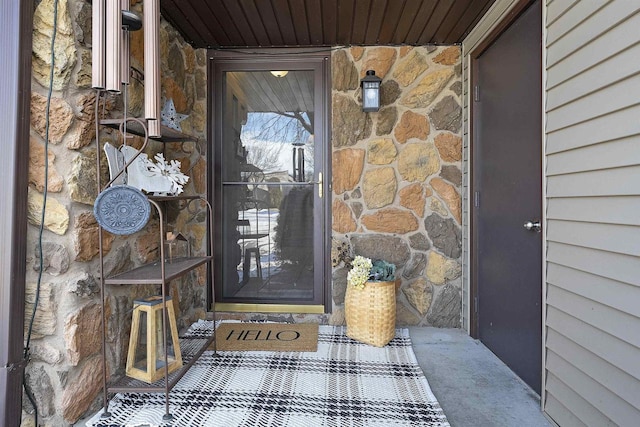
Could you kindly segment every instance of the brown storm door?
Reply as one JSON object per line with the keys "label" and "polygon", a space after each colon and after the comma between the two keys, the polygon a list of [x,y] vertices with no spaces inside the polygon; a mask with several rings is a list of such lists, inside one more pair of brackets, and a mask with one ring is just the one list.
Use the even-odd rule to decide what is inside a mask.
{"label": "brown storm door", "polygon": [[214,84],[215,125],[214,136],[214,186],[216,213],[216,303],[231,310],[241,310],[247,306],[252,310],[318,312],[325,303],[325,258],[326,183],[324,175],[327,160],[326,147],[325,82],[327,59],[320,56],[305,59],[282,56],[269,60],[259,55],[237,54],[231,58],[217,53],[212,68]]}
{"label": "brown storm door", "polygon": [[541,161],[542,157],[541,94],[541,6],[539,0],[527,9],[472,62],[473,80],[472,205],[473,212],[472,233],[473,304],[476,312],[472,333],[539,394],[541,389],[542,332],[541,328],[542,278],[542,234],[538,225],[542,220]]}

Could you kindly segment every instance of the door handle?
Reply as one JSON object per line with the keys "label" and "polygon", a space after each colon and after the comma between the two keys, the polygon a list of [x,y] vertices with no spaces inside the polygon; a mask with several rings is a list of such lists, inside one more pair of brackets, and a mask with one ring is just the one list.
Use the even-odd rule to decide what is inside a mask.
{"label": "door handle", "polygon": [[311,185],[315,184],[318,184],[318,194],[319,198],[323,198],[323,173],[319,171],[318,176],[318,180],[316,181],[307,181],[303,183]]}
{"label": "door handle", "polygon": [[536,221],[534,222],[530,220],[524,223],[524,227],[525,229],[530,231],[541,232],[541,225],[540,221]]}

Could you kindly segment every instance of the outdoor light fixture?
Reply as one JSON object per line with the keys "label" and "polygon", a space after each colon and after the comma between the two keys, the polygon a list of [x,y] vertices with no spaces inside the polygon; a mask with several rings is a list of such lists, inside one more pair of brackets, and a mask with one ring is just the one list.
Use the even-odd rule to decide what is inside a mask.
{"label": "outdoor light fixture", "polygon": [[363,112],[377,112],[380,107],[380,91],[381,79],[375,75],[375,70],[366,70],[366,76],[361,81],[362,94]]}
{"label": "outdoor light fixture", "polygon": [[270,71],[272,75],[279,78],[284,77],[288,74],[288,71]]}

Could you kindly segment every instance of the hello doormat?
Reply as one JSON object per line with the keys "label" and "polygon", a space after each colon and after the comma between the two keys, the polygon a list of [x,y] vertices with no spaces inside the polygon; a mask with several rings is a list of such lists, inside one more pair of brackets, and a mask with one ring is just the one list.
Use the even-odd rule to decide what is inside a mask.
{"label": "hello doormat", "polygon": [[216,340],[217,350],[224,351],[288,351],[311,352],[317,351],[318,335],[318,324],[293,324],[271,323],[221,323],[216,330]]}

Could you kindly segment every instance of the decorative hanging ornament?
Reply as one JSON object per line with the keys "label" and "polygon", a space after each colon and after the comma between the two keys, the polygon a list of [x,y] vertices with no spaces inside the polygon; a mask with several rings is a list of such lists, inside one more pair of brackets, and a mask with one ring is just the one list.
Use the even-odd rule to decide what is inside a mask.
{"label": "decorative hanging ornament", "polygon": [[147,198],[139,189],[126,185],[117,185],[108,188],[101,192],[96,199],[94,205],[94,215],[99,225],[108,232],[118,235],[129,235],[141,230],[147,224],[150,214],[150,204]]}
{"label": "decorative hanging ornament", "polygon": [[175,107],[173,99],[168,99],[165,103],[161,113],[161,120],[162,124],[172,129],[176,130],[180,132],[182,131],[181,127],[179,123],[184,120],[189,116],[177,113]]}

